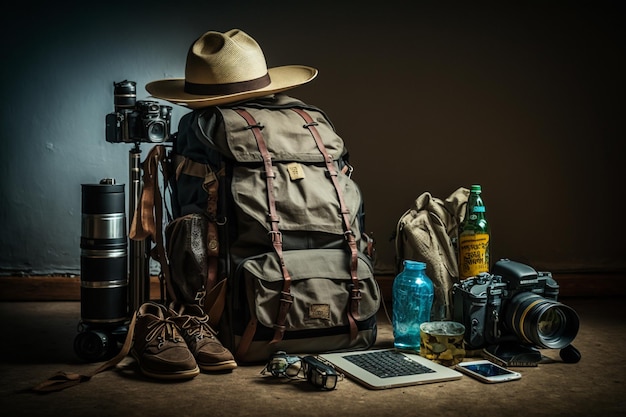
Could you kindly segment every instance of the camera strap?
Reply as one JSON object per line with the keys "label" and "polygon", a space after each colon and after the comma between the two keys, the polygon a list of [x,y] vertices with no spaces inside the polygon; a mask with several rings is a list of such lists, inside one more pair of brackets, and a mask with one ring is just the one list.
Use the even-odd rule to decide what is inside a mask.
{"label": "camera strap", "polygon": [[60,391],[90,380],[95,375],[114,367],[128,355],[133,341],[135,325],[137,314],[135,311],[128,328],[128,332],[124,343],[119,353],[113,358],[94,369],[90,372],[82,374],[71,372],[60,371],[35,386],[31,388],[33,392],[46,393]]}

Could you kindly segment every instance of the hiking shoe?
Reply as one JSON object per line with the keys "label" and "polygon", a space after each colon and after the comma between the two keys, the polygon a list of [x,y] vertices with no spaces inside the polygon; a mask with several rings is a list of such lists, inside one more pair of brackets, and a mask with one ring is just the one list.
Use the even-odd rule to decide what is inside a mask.
{"label": "hiking shoe", "polygon": [[131,353],[138,362],[142,373],[151,377],[170,380],[175,379],[188,379],[197,376],[200,372],[196,362],[184,339],[171,319],[168,310],[164,306],[151,302],[147,302],[140,306],[135,325],[134,341]]}
{"label": "hiking shoe", "polygon": [[193,354],[200,369],[207,371],[222,371],[231,370],[238,367],[231,352],[223,346],[217,337],[217,333],[213,330],[209,324],[209,317],[199,305],[191,304],[185,305],[183,304],[171,303],[170,308],[171,320],[176,323],[190,349]]}

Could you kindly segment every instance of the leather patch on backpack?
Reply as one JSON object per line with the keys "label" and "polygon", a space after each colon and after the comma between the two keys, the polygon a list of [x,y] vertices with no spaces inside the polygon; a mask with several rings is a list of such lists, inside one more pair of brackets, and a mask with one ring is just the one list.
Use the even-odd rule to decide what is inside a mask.
{"label": "leather patch on backpack", "polygon": [[330,320],[330,304],[313,304],[309,306],[309,319],[317,319]]}
{"label": "leather patch on backpack", "polygon": [[294,162],[287,165],[287,169],[289,173],[290,179],[293,181],[300,180],[305,178],[305,174],[303,169],[301,165],[298,163]]}

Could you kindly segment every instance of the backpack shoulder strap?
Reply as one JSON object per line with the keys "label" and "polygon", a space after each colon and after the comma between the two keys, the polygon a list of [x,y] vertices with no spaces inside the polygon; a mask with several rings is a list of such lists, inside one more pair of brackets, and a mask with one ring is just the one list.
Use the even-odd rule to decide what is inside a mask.
{"label": "backpack shoulder strap", "polygon": [[338,180],[338,172],[334,164],[333,158],[329,155],[316,127],[317,124],[306,111],[298,108],[292,109],[306,121],[303,127],[309,130],[318,147],[324,158],[328,175],[335,189],[340,207],[340,214],[342,218],[344,226],[344,236],[349,248],[351,257],[350,266],[350,272],[352,283],[351,289],[350,304],[348,311],[348,317],[350,325],[352,339],[356,338],[357,332],[358,331],[355,320],[359,320],[359,304],[361,297],[357,270],[358,268],[358,250],[355,236],[350,225],[350,212],[344,198],[342,190]]}
{"label": "backpack shoulder strap", "polygon": [[286,329],[285,324],[287,314],[293,302],[293,298],[290,292],[291,281],[291,277],[285,265],[282,247],[282,235],[278,227],[280,219],[276,210],[273,181],[275,177],[272,166],[272,159],[264,139],[261,131],[263,126],[258,123],[249,112],[241,108],[235,108],[235,111],[248,123],[248,128],[252,130],[256,140],[263,159],[265,173],[265,177],[267,185],[268,217],[271,227],[270,233],[274,250],[279,259],[283,277],[283,287],[281,295],[279,311],[274,326],[275,332],[274,337],[271,343],[275,343],[281,340]]}

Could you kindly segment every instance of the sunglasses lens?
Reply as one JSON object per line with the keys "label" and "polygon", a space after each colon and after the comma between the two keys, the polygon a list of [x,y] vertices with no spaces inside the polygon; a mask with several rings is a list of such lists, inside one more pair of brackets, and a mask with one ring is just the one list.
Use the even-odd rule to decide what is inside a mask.
{"label": "sunglasses lens", "polygon": [[299,357],[295,356],[290,356],[280,350],[279,352],[272,356],[265,369],[271,373],[274,377],[284,377],[286,376],[292,378],[297,376],[301,369],[301,361]]}
{"label": "sunglasses lens", "polygon": [[302,358],[305,368],[307,379],[311,384],[318,388],[325,390],[331,390],[335,388],[338,380],[338,375],[334,368],[312,356],[307,356]]}
{"label": "sunglasses lens", "polygon": [[335,388],[337,383],[337,375],[328,375],[316,369],[311,372],[309,372],[308,377],[309,382],[313,385],[319,388],[327,390],[331,390]]}
{"label": "sunglasses lens", "polygon": [[301,368],[301,363],[302,362],[298,361],[290,364],[285,371],[285,373],[287,376],[292,378],[297,376],[300,372]]}
{"label": "sunglasses lens", "polygon": [[324,386],[324,389],[331,390],[335,389],[335,388],[337,384],[337,375],[331,375],[333,376],[329,376],[326,378],[326,382]]}
{"label": "sunglasses lens", "polygon": [[273,357],[266,366],[266,370],[270,372],[274,376],[280,376],[284,374],[288,366],[288,362],[287,362],[286,358],[280,357]]}

